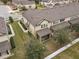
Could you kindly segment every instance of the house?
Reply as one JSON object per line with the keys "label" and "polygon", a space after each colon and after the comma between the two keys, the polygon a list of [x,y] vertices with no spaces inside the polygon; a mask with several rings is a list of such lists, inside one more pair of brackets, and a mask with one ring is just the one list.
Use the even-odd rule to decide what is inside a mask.
{"label": "house", "polygon": [[52,30],[56,30],[61,29],[65,27],[70,26],[69,21],[72,23],[72,21],[75,25],[75,23],[79,23],[79,3],[73,3],[65,5],[62,6],[58,6],[53,8],[40,10],[29,10],[24,12],[23,15],[23,20],[22,21],[26,26],[31,33],[35,36],[42,38],[49,38],[51,33],[52,33],[51,30],[52,28]]}
{"label": "house", "polygon": [[35,2],[32,0],[12,0],[12,3],[19,6],[23,5],[24,6],[27,8],[35,8]]}
{"label": "house", "polygon": [[[54,7],[52,6],[62,4],[66,4],[72,1],[70,0],[40,0],[40,3],[48,7],[49,6]],[[19,5],[23,5],[27,8],[35,8],[36,7],[35,2],[34,0],[12,0],[12,3],[15,4]]]}
{"label": "house", "polygon": [[3,17],[0,17],[0,59],[5,58],[5,56],[9,56],[10,55],[10,51],[11,47],[8,35],[7,26],[6,25]]}
{"label": "house", "polygon": [[70,0],[42,0],[41,3],[45,5],[47,7],[53,8],[55,6],[60,6],[60,5],[72,3],[72,1]]}

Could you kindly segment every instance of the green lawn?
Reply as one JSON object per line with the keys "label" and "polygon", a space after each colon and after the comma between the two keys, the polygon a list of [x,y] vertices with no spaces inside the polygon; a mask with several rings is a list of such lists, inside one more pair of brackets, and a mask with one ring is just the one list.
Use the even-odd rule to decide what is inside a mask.
{"label": "green lawn", "polygon": [[35,4],[37,5],[37,9],[40,9],[38,10],[43,9],[46,7],[42,4]]}
{"label": "green lawn", "polygon": [[71,47],[65,51],[61,53],[57,56],[54,58],[52,59],[79,59],[79,41],[78,43]]}
{"label": "green lawn", "polygon": [[19,26],[17,22],[15,22],[11,24],[14,30],[15,34],[14,38],[13,36],[15,42],[16,48],[11,51],[15,54],[11,57],[7,59],[24,59],[25,57],[25,44],[28,42],[29,38],[28,34],[23,32]]}
{"label": "green lawn", "polygon": [[[13,28],[16,35],[13,37],[15,42],[16,48],[11,51],[15,54],[11,57],[7,59],[25,59],[25,50],[26,52],[25,47],[26,43],[28,42],[30,38],[28,34],[29,33],[24,33],[19,26],[17,22],[15,22],[11,24]],[[70,48],[65,51],[61,53],[57,56],[54,58],[52,59],[79,59],[79,43],[76,44]]]}

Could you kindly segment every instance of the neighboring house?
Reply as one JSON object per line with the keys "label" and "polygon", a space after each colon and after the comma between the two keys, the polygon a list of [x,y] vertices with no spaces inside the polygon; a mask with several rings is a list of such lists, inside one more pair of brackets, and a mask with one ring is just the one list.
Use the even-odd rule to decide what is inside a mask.
{"label": "neighboring house", "polygon": [[5,21],[3,17],[0,17],[0,59],[5,58],[5,56],[9,56],[10,54],[11,47],[8,35],[7,27],[5,23]]}
{"label": "neighboring house", "polygon": [[[40,0],[40,3],[46,6],[49,6],[54,7],[52,6],[62,4],[66,4],[72,1],[70,0]],[[36,6],[35,5],[35,1],[33,0],[12,0],[12,3],[19,5],[23,5],[27,8],[35,8]]]}
{"label": "neighboring house", "polygon": [[73,1],[69,0],[42,0],[41,3],[48,7],[52,7],[51,8],[56,5],[59,6],[57,5],[67,4]]}
{"label": "neighboring house", "polygon": [[[68,26],[71,25],[67,22],[69,21],[75,23],[79,23],[79,15],[78,17],[79,13],[79,3],[71,3],[73,4],[63,5],[65,6],[55,7],[50,9],[38,10],[29,10],[23,13],[23,18],[24,16],[23,21],[24,23],[30,32],[35,36],[37,35],[38,37],[42,38],[46,37],[47,38],[48,36],[48,39],[51,33],[52,33],[50,29],[54,30],[58,30]],[[58,23],[58,27],[56,26]]]}
{"label": "neighboring house", "polygon": [[35,8],[35,2],[32,0],[12,0],[12,3],[20,6],[21,5],[23,5],[27,8]]}

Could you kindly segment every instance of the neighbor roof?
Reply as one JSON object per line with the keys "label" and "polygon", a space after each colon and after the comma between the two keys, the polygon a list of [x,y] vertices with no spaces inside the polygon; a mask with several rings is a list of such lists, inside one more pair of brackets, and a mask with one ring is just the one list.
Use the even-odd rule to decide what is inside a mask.
{"label": "neighbor roof", "polygon": [[40,0],[43,2],[50,2],[52,0]]}
{"label": "neighbor roof", "polygon": [[60,30],[64,28],[69,27],[71,25],[67,22],[62,22],[58,24],[53,26],[52,27],[53,30]]}
{"label": "neighbor roof", "polygon": [[6,34],[7,33],[5,21],[3,17],[0,17],[0,35]]}
{"label": "neighbor roof", "polygon": [[52,0],[52,2],[58,2],[63,1],[65,0]]}
{"label": "neighbor roof", "polygon": [[73,24],[78,24],[79,22],[79,17],[75,18],[69,21]]}
{"label": "neighbor roof", "polygon": [[0,52],[8,50],[12,49],[11,48],[10,42],[7,40],[6,41],[0,42]]}
{"label": "neighbor roof", "polygon": [[24,12],[23,15],[29,22],[35,26],[42,20],[45,19],[51,22],[65,18],[77,15],[79,14],[79,3],[73,3],[69,4],[61,6],[54,7],[49,9],[37,10],[29,10]]}
{"label": "neighbor roof", "polygon": [[17,4],[21,4],[25,5],[30,4],[34,4],[34,1],[32,0],[13,0],[11,1]]}

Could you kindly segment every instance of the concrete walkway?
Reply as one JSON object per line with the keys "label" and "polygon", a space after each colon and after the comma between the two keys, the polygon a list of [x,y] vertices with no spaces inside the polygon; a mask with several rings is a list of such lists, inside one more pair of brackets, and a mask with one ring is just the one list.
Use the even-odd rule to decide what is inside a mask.
{"label": "concrete walkway", "polygon": [[78,42],[79,42],[79,38],[76,39],[67,45],[59,49],[53,53],[44,58],[45,59],[52,59],[59,54],[72,46]]}

